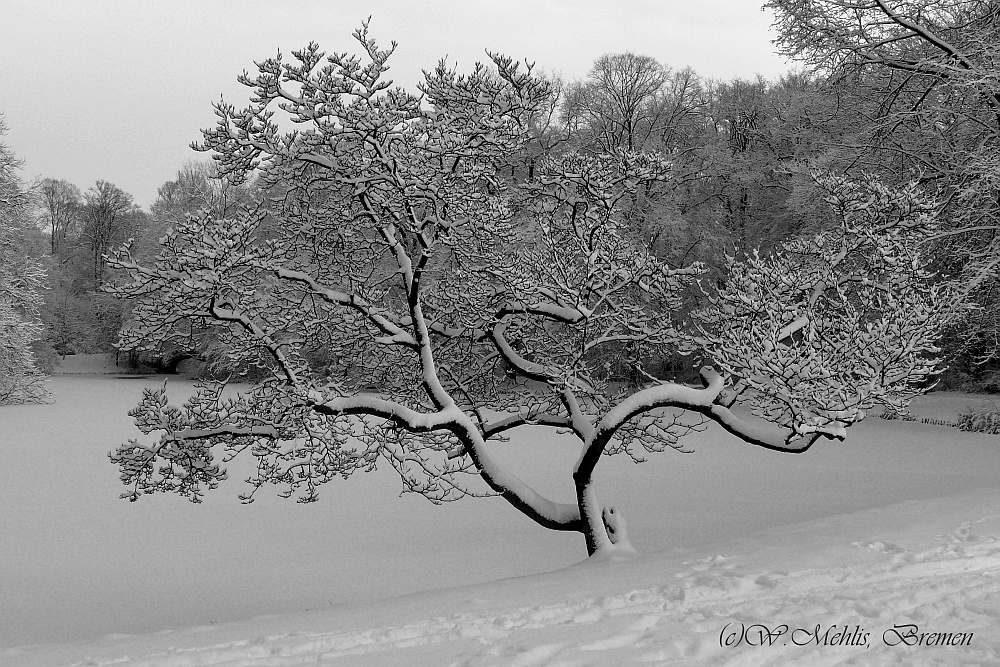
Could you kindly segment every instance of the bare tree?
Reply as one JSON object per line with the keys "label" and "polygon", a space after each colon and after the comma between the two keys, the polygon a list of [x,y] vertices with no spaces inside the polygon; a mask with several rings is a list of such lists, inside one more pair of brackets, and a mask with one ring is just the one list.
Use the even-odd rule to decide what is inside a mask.
{"label": "bare tree", "polygon": [[667,71],[666,81],[655,101],[655,110],[652,115],[656,120],[651,126],[659,147],[672,152],[682,151],[690,148],[696,139],[703,122],[702,118],[704,111],[703,85],[701,80],[690,67],[680,70]]}
{"label": "bare tree", "polygon": [[658,99],[669,78],[667,70],[653,58],[629,53],[605,54],[595,62],[586,81],[575,84],[570,92],[564,111],[567,124],[575,128],[577,136],[586,134],[599,150],[606,151],[622,148],[629,150],[640,150],[649,139],[659,133],[662,108]]}
{"label": "bare tree", "polygon": [[135,206],[131,196],[113,184],[100,180],[84,194],[85,201],[84,212],[84,228],[80,237],[89,247],[92,259],[94,286],[100,288],[104,280],[106,253],[128,239],[134,217]]}
{"label": "bare tree", "polygon": [[76,232],[81,218],[83,200],[80,190],[74,185],[66,181],[47,178],[42,180],[39,189],[41,201],[50,231],[50,244],[51,254],[56,255],[62,247],[66,243],[71,232]]}
{"label": "bare tree", "polygon": [[[316,501],[319,485],[385,461],[397,471],[404,489],[440,503],[471,495],[496,494],[543,527],[583,534],[589,555],[631,551],[621,515],[599,501],[592,474],[603,455],[624,454],[639,462],[651,453],[683,448],[682,435],[712,420],[747,443],[782,452],[803,452],[821,438],[838,439],[875,404],[902,406],[935,369],[933,341],[951,303],[925,272],[916,246],[935,226],[931,206],[913,191],[820,178],[837,224],[826,234],[793,242],[783,252],[733,266],[731,279],[693,325],[680,316],[679,302],[703,271],[698,263],[672,268],[652,255],[621,216],[623,204],[639,187],[671,178],[664,159],[622,149],[599,155],[564,154],[540,162],[536,181],[517,186],[502,176],[530,139],[530,121],[549,96],[548,84],[502,55],[462,76],[442,63],[426,74],[418,96],[392,88],[383,79],[393,48],[380,50],[364,26],[354,34],[366,57],[322,53],[315,43],[296,53],[294,64],[271,57],[240,80],[255,91],[251,107],[217,104],[218,126],[205,132],[201,148],[214,151],[222,173],[236,177],[259,169],[262,182],[284,185],[275,206],[225,220],[203,215],[177,224],[151,266],[134,261],[126,247],[111,261],[128,279],[113,287],[116,294],[137,298],[135,328],[122,332],[125,349],[159,344],[176,334],[175,322],[206,319],[226,326],[219,339],[233,362],[257,364],[268,376],[232,398],[223,398],[223,383],[204,383],[183,407],[170,406],[164,389],[147,392],[133,414],[147,441],[132,440],[111,453],[132,501],[152,492],[175,492],[197,501],[227,477],[213,450],[256,456],[259,465],[244,499],[274,483],[304,502]],[[577,497],[569,503],[546,498],[502,465],[493,454],[513,429],[534,424],[577,439],[581,455],[570,472]],[[660,380],[645,371],[644,359],[663,350],[704,357],[701,387]],[[270,117],[272,108],[285,109],[297,129],[283,135]],[[637,387],[617,381],[614,366],[634,368],[642,380]],[[759,419],[748,419],[732,409],[746,403]],[[282,224],[265,224],[269,212]]]}
{"label": "bare tree", "polygon": [[196,213],[203,210],[218,218],[230,217],[238,212],[239,208],[251,205],[253,201],[250,190],[244,186],[236,186],[227,179],[220,177],[215,164],[211,162],[189,161],[179,170],[175,179],[165,183],[159,188],[157,199],[151,208],[152,215],[157,221],[172,224],[181,220],[186,215]]}

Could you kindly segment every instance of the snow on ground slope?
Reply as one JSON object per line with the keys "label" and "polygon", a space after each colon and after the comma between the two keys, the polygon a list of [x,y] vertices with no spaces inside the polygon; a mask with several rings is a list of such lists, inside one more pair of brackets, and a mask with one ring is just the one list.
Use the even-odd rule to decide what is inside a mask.
{"label": "snow on ground slope", "polygon": [[587,562],[552,573],[331,608],[327,610],[136,636],[108,636],[96,642],[0,650],[0,663],[12,665],[140,665],[144,667],[350,665],[1000,665],[1000,489],[985,489],[943,498],[913,501],[766,530],[748,537],[675,552],[661,552],[622,562]]}
{"label": "snow on ground slope", "polygon": [[[249,507],[236,501],[251,460],[230,464],[231,481],[197,505],[163,495],[132,504],[117,499],[122,489],[106,452],[137,433],[128,415],[143,388],[161,386],[163,379],[69,374],[51,378],[54,403],[0,408],[0,665],[109,664],[290,664],[346,651],[337,664],[532,664],[623,664],[643,656],[665,664],[823,664],[822,660],[911,664],[920,656],[938,664],[995,664],[987,628],[998,624],[989,580],[979,581],[974,567],[990,562],[997,531],[986,518],[999,503],[990,495],[947,501],[932,500],[1000,484],[1000,438],[933,425],[871,418],[853,429],[844,443],[825,443],[802,455],[784,455],[748,446],[713,428],[687,439],[695,454],[665,453],[640,466],[614,456],[598,466],[599,494],[624,512],[641,559],[613,567],[597,564],[569,567],[583,556],[580,537],[540,529],[498,499],[470,500],[438,508],[412,496],[398,498],[399,481],[386,469],[329,484],[319,503],[304,507],[266,495]],[[974,632],[973,645],[906,654],[877,645],[860,653],[836,647],[715,651],[729,620],[832,629],[828,642],[852,618],[877,644],[892,623],[916,622],[923,631]],[[554,499],[569,500],[575,446],[525,430],[494,453]],[[915,412],[948,418],[985,397],[935,393],[918,401]],[[191,383],[170,379],[174,401],[191,391]],[[979,539],[961,541],[963,522]],[[850,516],[903,501],[918,503]],[[937,567],[930,580],[908,575]],[[559,568],[554,574],[510,579]]]}

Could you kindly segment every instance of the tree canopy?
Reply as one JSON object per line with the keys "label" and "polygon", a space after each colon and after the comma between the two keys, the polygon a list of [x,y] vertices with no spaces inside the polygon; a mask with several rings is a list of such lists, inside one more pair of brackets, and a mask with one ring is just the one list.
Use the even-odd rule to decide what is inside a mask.
{"label": "tree canopy", "polygon": [[[37,366],[34,350],[43,328],[39,320],[40,292],[44,285],[45,273],[43,267],[33,256],[24,235],[31,226],[29,218],[31,194],[22,183],[17,173],[21,163],[6,145],[0,143],[0,405],[39,401],[47,397],[44,385],[45,376]],[[0,136],[6,133],[6,126],[0,116]]]}
{"label": "tree canopy", "polygon": [[[631,550],[619,511],[599,502],[592,474],[603,455],[625,454],[638,461],[660,451],[683,448],[683,435],[712,421],[747,443],[783,452],[802,452],[821,439],[839,439],[875,405],[903,406],[937,371],[935,339],[952,311],[948,289],[937,285],[918,247],[936,228],[935,207],[915,189],[817,175],[830,223],[822,233],[789,238],[776,250],[729,258],[724,281],[705,281],[701,262],[672,264],[652,252],[643,230],[627,215],[638,196],[675,178],[670,154],[615,146],[539,154],[537,121],[551,104],[552,85],[523,65],[499,54],[463,75],[443,61],[426,73],[417,95],[392,86],[384,79],[394,47],[380,49],[365,26],[354,33],[363,55],[325,54],[312,43],[285,62],[279,53],[239,80],[254,91],[248,108],[216,104],[217,124],[197,147],[212,152],[220,174],[238,183],[254,173],[269,196],[257,206],[225,217],[206,213],[177,222],[154,261],[138,262],[127,246],[108,262],[123,276],[111,292],[136,300],[132,325],[121,334],[124,350],[160,345],[185,335],[185,322],[219,324],[218,342],[233,371],[255,365],[266,376],[234,396],[222,393],[226,382],[203,382],[187,404],[170,406],[165,389],[148,392],[132,414],[144,435],[111,453],[132,500],[154,492],[176,492],[196,501],[227,477],[215,450],[257,457],[246,501],[266,485],[310,503],[323,483],[386,463],[397,471],[404,489],[440,503],[471,495],[498,494],[542,527],[582,533],[590,554]],[[577,495],[571,503],[546,498],[499,463],[494,453],[514,428],[535,424],[576,439],[581,455],[570,472]],[[677,353],[691,360],[703,382],[690,386],[659,373],[652,360]],[[687,308],[693,294],[703,306]]]}

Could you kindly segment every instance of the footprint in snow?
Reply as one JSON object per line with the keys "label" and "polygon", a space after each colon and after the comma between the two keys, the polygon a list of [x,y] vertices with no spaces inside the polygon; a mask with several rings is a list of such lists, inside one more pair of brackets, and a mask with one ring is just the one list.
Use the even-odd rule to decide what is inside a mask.
{"label": "footprint in snow", "polygon": [[849,546],[859,548],[863,548],[887,554],[898,554],[905,553],[906,549],[890,542],[875,541],[870,543],[854,542]]}
{"label": "footprint in snow", "polygon": [[532,647],[515,655],[510,663],[511,667],[530,667],[545,664],[565,647],[565,643],[559,642]]}

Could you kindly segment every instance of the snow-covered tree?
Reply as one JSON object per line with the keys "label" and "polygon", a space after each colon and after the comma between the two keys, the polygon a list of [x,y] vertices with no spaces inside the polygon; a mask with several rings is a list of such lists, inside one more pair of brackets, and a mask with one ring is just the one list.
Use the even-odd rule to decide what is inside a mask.
{"label": "snow-covered tree", "polygon": [[[37,315],[41,299],[39,291],[43,286],[45,275],[44,268],[26,250],[23,235],[28,225],[28,216],[31,204],[30,194],[20,181],[17,171],[21,163],[6,145],[0,144],[0,404],[13,404],[43,400],[47,395],[43,385],[46,376],[37,368],[33,346],[42,334],[42,326]],[[0,135],[6,134],[6,127],[0,117]]]}
{"label": "snow-covered tree", "polygon": [[[147,439],[131,441],[111,453],[132,500],[154,492],[176,492],[196,501],[226,478],[224,458],[242,454],[258,459],[245,500],[270,484],[304,502],[315,501],[319,485],[386,462],[398,472],[404,489],[441,503],[470,495],[498,494],[542,527],[583,533],[589,554],[631,551],[619,512],[599,502],[592,474],[603,455],[625,454],[640,462],[652,453],[681,448],[684,434],[712,420],[750,444],[788,452],[804,451],[820,438],[839,439],[876,404],[903,405],[935,371],[934,340],[949,304],[924,270],[916,246],[934,227],[933,207],[912,191],[822,177],[834,225],[821,236],[791,241],[782,252],[732,265],[725,285],[692,323],[682,317],[685,292],[699,288],[700,264],[672,268],[648,252],[645,242],[618,215],[635,189],[670,178],[666,160],[621,149],[602,155],[544,158],[527,183],[504,179],[530,137],[530,118],[549,97],[546,82],[502,55],[462,76],[442,62],[426,74],[417,97],[383,80],[392,49],[380,50],[364,27],[354,34],[366,56],[325,55],[312,43],[286,64],[280,56],[259,63],[257,75],[240,77],[255,93],[248,109],[217,104],[218,126],[205,132],[201,149],[213,151],[221,173],[234,179],[258,171],[261,184],[276,193],[269,207],[223,220],[206,214],[177,223],[152,264],[137,263],[125,247],[109,264],[126,277],[111,289],[138,300],[132,313],[137,326],[121,333],[125,350],[165,344],[191,320],[225,325],[218,339],[234,369],[253,363],[268,374],[243,392],[223,394],[224,383],[204,382],[182,407],[169,405],[165,388],[148,392],[132,414]],[[498,462],[494,447],[521,425],[538,425],[578,440],[581,454],[570,474],[577,492],[573,502],[557,502],[542,495]],[[704,362],[698,387],[655,377],[646,360],[680,351]],[[621,368],[642,379],[637,384],[620,382]],[[282,132],[273,116],[280,111],[293,131]],[[750,405],[757,418],[736,412],[736,404]]]}
{"label": "snow-covered tree", "polygon": [[962,274],[967,294],[979,306],[949,334],[947,344],[957,380],[968,370],[974,377],[1000,366],[1000,332],[995,314],[1000,307],[997,268],[1000,251],[1000,200],[997,196],[1000,130],[1000,4],[992,0],[769,0],[765,6],[774,11],[778,50],[850,92],[854,101],[843,104],[854,124],[863,130],[853,140],[836,142],[845,158],[844,169],[860,166],[900,182],[918,179],[942,201],[941,228],[932,243],[937,265],[943,273]]}

